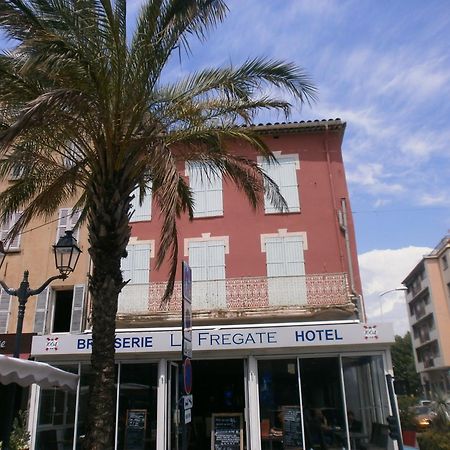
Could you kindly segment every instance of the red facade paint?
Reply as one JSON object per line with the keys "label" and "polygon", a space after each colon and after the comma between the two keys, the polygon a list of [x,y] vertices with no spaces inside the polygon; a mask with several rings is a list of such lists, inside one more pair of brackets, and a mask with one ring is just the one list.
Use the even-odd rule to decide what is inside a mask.
{"label": "red facade paint", "polygon": [[[279,229],[287,229],[287,232],[306,232],[308,248],[305,252],[305,274],[350,273],[344,234],[339,225],[338,214],[342,198],[347,201],[348,227],[356,293],[361,293],[354,229],[342,157],[341,146],[345,125],[341,124],[338,129],[328,130],[323,126],[318,129],[304,127],[288,134],[276,129],[263,138],[272,151],[278,151],[282,154],[298,154],[300,165],[297,175],[301,211],[295,213],[265,214],[263,205],[255,211],[251,208],[244,194],[240,192],[229,182],[223,181],[223,216],[206,218],[196,218],[190,222],[186,215],[180,219],[178,224],[179,236],[179,260],[188,258],[183,256],[184,239],[200,238],[203,233],[210,233],[211,237],[218,236],[229,236],[229,252],[226,256],[226,277],[231,278],[259,276],[266,276],[266,256],[261,250],[261,234],[277,233]],[[158,247],[161,223],[154,203],[152,209],[152,221],[133,223],[132,236],[140,240],[154,240]],[[159,271],[154,271],[154,258],[151,259],[152,281],[163,281],[167,278],[168,266],[166,263]],[[233,150],[256,159],[256,153],[245,145],[233,143]],[[184,174],[184,163],[181,169]]]}

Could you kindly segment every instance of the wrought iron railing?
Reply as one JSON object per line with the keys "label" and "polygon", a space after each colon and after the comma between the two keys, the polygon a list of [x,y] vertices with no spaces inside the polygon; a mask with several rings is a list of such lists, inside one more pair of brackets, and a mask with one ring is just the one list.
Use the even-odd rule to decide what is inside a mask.
{"label": "wrought iron railing", "polygon": [[[315,307],[336,306],[348,304],[351,296],[346,273],[335,273],[333,274],[315,274],[303,276],[287,277],[247,277],[208,281],[199,281],[193,282],[192,303],[193,311],[219,310],[223,309],[236,310],[258,309],[276,307],[293,307],[300,306]],[[153,282],[148,284],[135,284],[125,286],[119,298],[118,314],[146,314],[154,312],[175,311],[181,311],[181,282],[176,282],[173,295],[167,303],[161,302],[166,286],[166,282]]]}

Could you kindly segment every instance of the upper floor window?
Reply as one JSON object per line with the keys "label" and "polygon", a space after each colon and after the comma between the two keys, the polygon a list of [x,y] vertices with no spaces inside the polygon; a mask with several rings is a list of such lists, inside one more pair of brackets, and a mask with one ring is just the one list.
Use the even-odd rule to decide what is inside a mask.
{"label": "upper floor window", "polygon": [[187,240],[187,251],[189,259],[189,264],[192,270],[192,297],[193,307],[197,309],[220,309],[226,307],[225,265],[225,254],[228,253],[228,237],[215,237],[211,238],[208,234],[201,238]]}
{"label": "upper floor window", "polygon": [[223,216],[223,210],[222,177],[220,173],[216,173],[206,167],[201,166],[199,163],[193,162],[189,162],[186,166],[186,174],[189,178],[189,184],[193,193],[194,205],[194,217],[200,217]]}
{"label": "upper floor window", "polygon": [[306,234],[302,232],[287,233],[286,230],[279,230],[279,234],[261,235],[262,247],[262,251],[266,253],[266,260],[268,283],[268,295],[269,305],[298,305],[307,303],[306,279],[305,272],[304,251],[306,248]]}
{"label": "upper floor window", "polygon": [[[299,158],[297,154],[281,155],[280,152],[274,152],[279,163],[270,163],[261,158],[258,158],[261,167],[264,171],[278,186],[281,194],[287,202],[288,208],[288,212],[300,212],[299,188],[298,190],[297,172],[300,167]],[[282,212],[274,206],[266,195],[265,200],[265,212],[268,214],[277,213]]]}
{"label": "upper floor window", "polygon": [[143,243],[141,244],[133,244],[127,246],[127,257],[121,260],[121,267],[123,274],[123,278],[125,281],[130,280],[129,284],[149,284],[150,262],[150,257],[151,247],[149,243]]}
{"label": "upper floor window", "polygon": [[0,240],[2,240],[6,249],[11,250],[18,250],[20,247],[20,241],[21,235],[19,234],[12,240],[7,240],[8,234],[12,228],[17,222],[21,216],[21,212],[16,212],[18,213],[13,213],[10,217],[8,221],[4,222],[1,226],[0,233]]}
{"label": "upper floor window", "polygon": [[265,238],[265,246],[267,270],[267,277],[305,276],[304,249],[302,236],[294,235],[293,236],[287,235],[286,236],[272,237]]}
{"label": "upper floor window", "polygon": [[151,220],[151,216],[152,196],[151,189],[145,194],[141,205],[140,199],[139,188],[137,188],[131,193],[134,197],[131,202],[132,212],[133,210],[132,216],[129,222],[133,222],[146,221]]}
{"label": "upper floor window", "polygon": [[150,259],[152,256],[152,247],[155,244],[148,242],[128,244],[127,249],[127,257],[121,260],[121,265],[123,280],[129,282],[122,290],[119,296],[118,307],[118,312],[133,314],[148,312],[149,298],[150,264]]}
{"label": "upper floor window", "polygon": [[447,255],[443,255],[442,258],[442,262],[443,270],[446,270],[448,268],[448,264]]}
{"label": "upper floor window", "polygon": [[54,290],[47,288],[37,296],[34,325],[34,333],[40,333],[81,332],[84,306],[85,290],[85,285],[77,285],[65,290]]}
{"label": "upper floor window", "polygon": [[62,235],[63,237],[66,231],[73,230],[73,235],[75,239],[79,240],[79,227],[75,227],[81,215],[81,211],[77,210],[73,210],[72,208],[62,208],[59,210],[58,221],[58,226],[57,228],[56,243]]}

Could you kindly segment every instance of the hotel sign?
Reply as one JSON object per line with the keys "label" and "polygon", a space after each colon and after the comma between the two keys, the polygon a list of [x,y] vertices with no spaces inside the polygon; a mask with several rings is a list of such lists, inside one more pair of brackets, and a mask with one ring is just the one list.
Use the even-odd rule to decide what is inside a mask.
{"label": "hotel sign", "polygon": [[[276,348],[302,348],[324,346],[328,347],[370,344],[368,343],[388,344],[394,342],[394,336],[392,324],[384,323],[380,324],[327,324],[303,326],[272,326],[246,327],[207,329],[193,329],[192,334],[192,341],[193,351],[241,350],[252,350]],[[181,330],[165,330],[159,331],[117,333],[115,339],[115,349],[117,354],[128,353],[163,353],[180,352],[182,347],[182,335]],[[47,355],[66,355],[89,354],[92,348],[92,334],[56,334],[44,336],[34,336],[31,351],[33,356]]]}

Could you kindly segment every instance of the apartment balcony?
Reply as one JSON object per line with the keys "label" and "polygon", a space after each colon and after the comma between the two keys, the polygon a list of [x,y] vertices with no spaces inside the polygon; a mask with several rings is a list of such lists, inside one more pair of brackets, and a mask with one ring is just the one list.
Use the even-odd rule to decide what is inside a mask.
{"label": "apartment balcony", "polygon": [[[209,281],[201,281],[193,282],[192,291],[192,306],[194,315],[201,316],[222,315],[232,312],[242,316],[243,313],[252,311],[258,316],[272,311],[290,309],[305,310],[334,308],[350,309],[352,304],[352,298],[346,273],[336,273],[334,274],[313,274],[304,276],[286,277],[248,277]],[[176,282],[173,296],[164,305],[161,301],[166,286],[166,282],[154,282],[149,284],[126,285],[119,298],[118,315],[122,317],[131,315],[136,316],[180,313],[182,305],[181,296],[181,282]]]}

